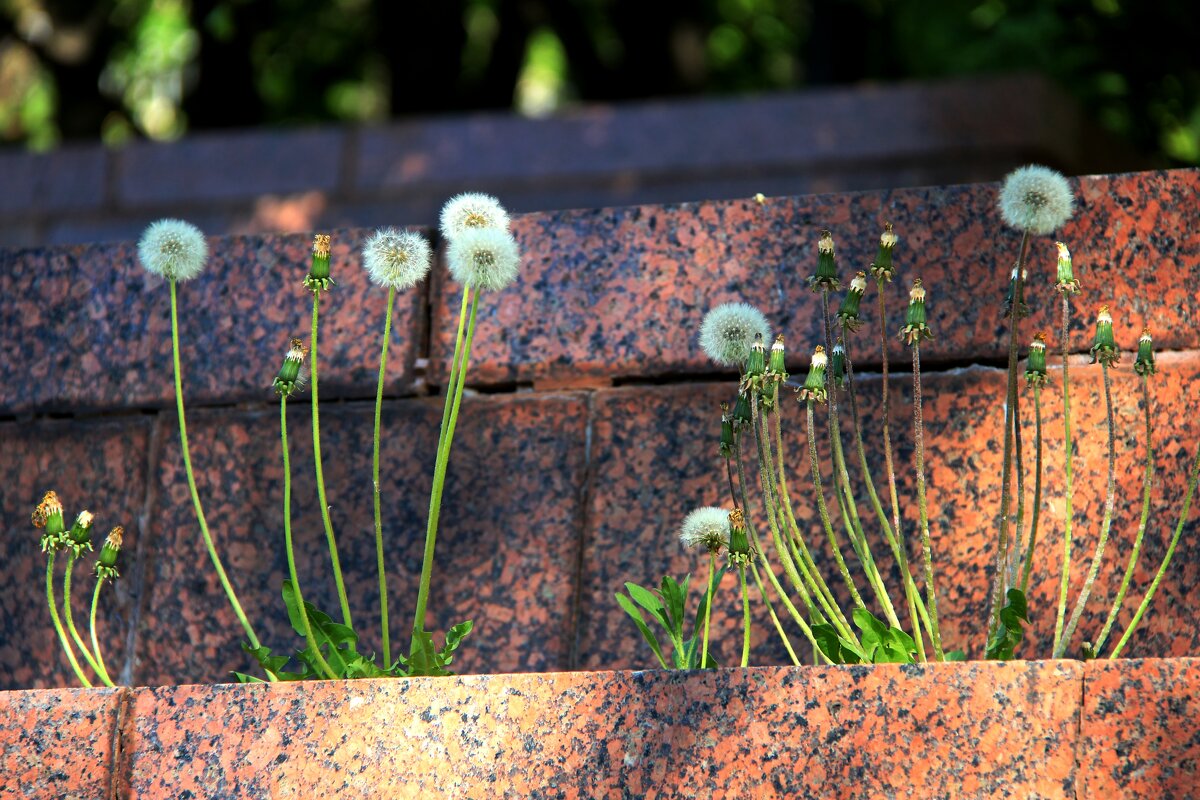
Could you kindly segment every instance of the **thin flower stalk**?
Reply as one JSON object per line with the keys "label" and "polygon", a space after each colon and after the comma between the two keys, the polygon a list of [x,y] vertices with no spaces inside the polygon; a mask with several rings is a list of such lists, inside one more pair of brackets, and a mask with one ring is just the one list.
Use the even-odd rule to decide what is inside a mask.
{"label": "thin flower stalk", "polygon": [[334,680],[338,677],[324,657],[313,632],[306,608],[296,566],[291,525],[291,479],[290,460],[287,433],[287,418],[286,413],[288,396],[285,392],[280,398],[280,430],[284,475],[283,515],[285,538],[285,547],[290,577],[306,642],[314,658],[321,670],[328,679]]}
{"label": "thin flower stalk", "polygon": [[1006,569],[1009,557],[1009,509],[1011,501],[1014,436],[1014,422],[1017,399],[1018,324],[1023,286],[1024,271],[1030,237],[1029,230],[1023,233],[1013,279],[1013,299],[1009,311],[1009,337],[1002,467],[1001,504],[997,522],[997,550],[990,618],[986,629],[989,642],[999,622],[999,617],[1005,598]]}
{"label": "thin flower stalk", "polygon": [[1027,594],[1038,531],[1041,506],[1043,471],[1043,453],[1042,420],[1040,397],[1041,388],[1040,384],[1034,384],[1033,389],[1035,420],[1035,468],[1033,500],[1029,535],[1020,582],[1020,589],[1023,594]]}
{"label": "thin flower stalk", "polygon": [[319,502],[343,624],[353,627],[349,605],[344,583],[336,539],[330,515],[323,469],[323,461],[320,440],[318,381],[318,341],[320,292],[314,290],[311,320],[311,338],[310,342],[311,354],[311,394],[310,398],[313,453]]}
{"label": "thin flower stalk", "polygon": [[743,609],[743,646],[740,666],[747,667],[749,663],[751,640],[751,618],[749,600],[749,595],[747,591],[746,568],[743,566],[738,568],[739,580],[739,585]]}
{"label": "thin flower stalk", "polygon": [[1017,585],[1020,567],[1024,550],[1025,492],[1025,476],[1020,399],[1018,391],[1013,416],[1014,468],[1016,491],[1015,533],[1009,555],[1009,573],[1006,579],[1006,590]]}
{"label": "thin flower stalk", "polygon": [[97,613],[100,594],[106,578],[98,577],[96,583],[90,608],[89,623],[89,634],[92,645],[92,649],[99,667],[99,673],[109,686],[114,685],[108,677],[108,672],[104,660],[97,633]]}
{"label": "thin flower stalk", "polygon": [[1062,298],[1062,318],[1061,335],[1064,429],[1064,489],[1063,556],[1055,630],[1052,652],[1058,652],[1062,638],[1066,609],[1071,558],[1073,511],[1072,507],[1073,495],[1073,440],[1071,434],[1071,425],[1069,391],[1069,321],[1070,307],[1069,294],[1064,292]]}
{"label": "thin flower stalk", "polygon": [[467,295],[471,296],[465,327],[465,333],[457,340],[452,362],[458,365],[457,374],[452,374],[453,386],[448,386],[443,413],[443,418],[432,486],[422,567],[414,616],[412,650],[416,651],[419,644],[419,637],[423,636],[441,504],[446,472],[469,362],[476,321],[479,293],[468,284],[464,288],[464,307],[460,309],[459,330],[464,330],[463,314],[466,310]]}
{"label": "thin flower stalk", "polygon": [[1198,446],[1189,477],[1188,485],[1177,525],[1162,562],[1142,601],[1125,631],[1110,655],[1109,659],[1116,659],[1125,648],[1148,608],[1172,559],[1180,539],[1189,514],[1192,500],[1200,475],[1200,446]]}
{"label": "thin flower stalk", "polygon": [[927,605],[931,626],[931,638],[935,659],[940,662],[944,660],[937,614],[936,587],[932,563],[931,544],[927,509],[924,461],[924,438],[920,373],[919,340],[912,343],[914,395],[914,456],[916,463],[916,476],[919,518],[922,540],[922,552],[925,570],[927,601]]}
{"label": "thin flower stalk", "polygon": [[54,565],[56,552],[52,550],[48,553],[46,577],[46,598],[50,611],[53,624],[64,652],[75,674],[85,688],[93,688],[93,684],[88,678],[77,659],[70,641],[63,627],[57,606],[53,583]]}
{"label": "thin flower stalk", "polygon": [[1122,606],[1136,568],[1149,518],[1151,497],[1154,474],[1154,454],[1152,438],[1151,401],[1147,374],[1141,374],[1146,444],[1146,462],[1143,481],[1143,502],[1136,536],[1122,581],[1102,630],[1094,645],[1094,652],[1099,654],[1107,640]]}
{"label": "thin flower stalk", "polygon": [[372,481],[373,489],[373,505],[378,583],[384,662],[385,667],[392,664],[386,569],[383,543],[380,482],[381,416],[387,358],[396,288],[389,287],[387,301],[374,412],[373,433]]}
{"label": "thin flower stalk", "polygon": [[761,597],[780,639],[794,666],[799,666],[800,662],[782,625],[770,601],[756,564],[752,560],[751,570]]}
{"label": "thin flower stalk", "polygon": [[856,608],[865,608],[865,604],[855,585],[837,542],[837,538],[832,526],[824,498],[816,445],[816,434],[813,409],[814,401],[808,400],[806,404],[808,447],[818,510],[827,537],[840,573]]}
{"label": "thin flower stalk", "polygon": [[74,622],[71,595],[72,576],[75,563],[78,558],[72,553],[68,555],[63,584],[63,618],[73,641],[101,682],[110,687],[114,685],[91,650],[85,643]]}
{"label": "thin flower stalk", "polygon": [[[240,603],[218,554],[205,517],[195,481],[188,440],[182,386],[177,310],[176,280],[169,280],[170,294],[173,367],[178,423],[186,477],[193,506],[206,548],[219,581],[236,616],[246,634],[252,648],[258,649],[261,645]],[[274,675],[268,673],[270,680],[275,681]]]}
{"label": "thin flower stalk", "polygon": [[705,668],[708,663],[708,649],[712,603],[716,586],[717,560],[715,551],[709,551],[709,571],[706,592],[706,602],[703,626],[700,668]]}

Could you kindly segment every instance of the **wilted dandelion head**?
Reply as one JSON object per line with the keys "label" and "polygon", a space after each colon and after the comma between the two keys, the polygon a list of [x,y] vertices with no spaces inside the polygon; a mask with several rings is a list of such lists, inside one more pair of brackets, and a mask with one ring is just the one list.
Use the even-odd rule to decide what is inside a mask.
{"label": "wilted dandelion head", "polygon": [[743,303],[726,303],[713,308],[705,317],[700,328],[699,343],[710,359],[721,366],[741,366],[747,359],[758,335],[764,343],[770,338],[769,325],[763,313],[753,306]]}
{"label": "wilted dandelion head", "polygon": [[147,271],[171,280],[184,281],[194,278],[203,270],[208,254],[206,240],[200,230],[190,223],[175,219],[161,219],[148,226],[138,243],[138,257],[142,265]]}
{"label": "wilted dandelion head", "polygon": [[702,547],[713,553],[728,545],[730,529],[729,514],[725,509],[714,507],[702,507],[694,510],[686,516],[679,530],[679,537],[684,546],[688,548]]}
{"label": "wilted dandelion head", "polygon": [[453,197],[445,203],[440,215],[440,229],[443,237],[451,241],[466,231],[480,229],[491,229],[507,232],[509,227],[509,217],[506,211],[495,197],[480,193],[463,193]]}
{"label": "wilted dandelion head", "polygon": [[1028,165],[1015,170],[1006,177],[999,197],[999,206],[1004,221],[1013,228],[1035,234],[1048,234],[1058,229],[1070,219],[1073,209],[1073,194],[1065,177],[1057,171],[1038,165]]}
{"label": "wilted dandelion head", "polygon": [[451,274],[457,282],[485,290],[500,290],[512,283],[517,277],[520,259],[517,243],[508,231],[491,228],[466,229],[451,241],[447,253]]}
{"label": "wilted dandelion head", "polygon": [[409,288],[421,280],[428,274],[431,264],[431,248],[426,239],[418,233],[397,230],[393,228],[384,228],[378,230],[368,238],[363,247],[363,262],[371,280],[378,285],[399,291]]}

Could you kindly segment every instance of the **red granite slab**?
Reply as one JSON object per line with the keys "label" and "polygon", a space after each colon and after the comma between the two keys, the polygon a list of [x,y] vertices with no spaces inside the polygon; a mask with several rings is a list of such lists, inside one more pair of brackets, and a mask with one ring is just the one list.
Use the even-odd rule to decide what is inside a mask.
{"label": "red granite slab", "polygon": [[[925,348],[928,360],[1001,358],[1007,350],[1000,310],[1021,237],[1003,228],[996,208],[997,184],[961,186],[792,197],[654,206],[551,212],[517,216],[513,229],[525,255],[520,281],[481,307],[478,318],[499,324],[508,335],[476,343],[471,377],[476,383],[526,382],[572,374],[639,377],[715,371],[697,345],[697,330],[706,310],[724,301],[741,300],[759,305],[795,341],[813,341],[819,328],[820,303],[805,282],[815,269],[815,245],[820,228],[833,229],[844,281],[873,260],[883,220],[892,220],[901,239],[895,251],[898,286],[891,287],[890,328],[898,331],[907,299],[904,288],[920,275],[929,289],[930,322],[938,337]],[[1143,324],[1153,328],[1161,348],[1196,348],[1200,297],[1191,278],[1200,261],[1195,195],[1200,188],[1200,170],[1178,170],[1074,179],[1078,212],[1059,235],[1071,246],[1084,291],[1078,300],[1089,313],[1076,318],[1074,349],[1090,347],[1091,313],[1101,303],[1111,303],[1124,325],[1118,335],[1131,346]],[[1036,238],[1030,250],[1030,330],[1055,327],[1057,296],[1049,288],[1056,262],[1053,236]],[[457,284],[435,283],[432,366],[438,376],[454,347],[453,320],[460,303]],[[873,289],[863,315],[874,321]]]}
{"label": "red granite slab", "polygon": [[[152,442],[150,419],[138,416],[99,421],[47,421],[0,424],[3,457],[0,461],[0,553],[0,586],[6,587],[0,594],[0,689],[21,689],[80,685],[59,644],[45,600],[46,557],[39,549],[40,532],[30,525],[30,514],[46,490],[55,489],[70,516],[87,509],[94,513],[94,540],[97,552],[108,531],[117,524],[126,528],[125,548],[118,566],[123,576],[114,586],[103,589],[98,617],[107,668],[118,681],[129,652],[128,637],[140,588],[136,557],[142,538],[140,525],[146,497],[146,458]],[[82,636],[87,636],[87,614],[95,584],[91,574],[95,553],[86,555],[76,567],[73,578],[74,616]],[[57,557],[56,592],[61,592],[65,556]]]}
{"label": "red granite slab", "polygon": [[[169,298],[165,282],[147,275],[137,263],[134,243],[0,251],[0,294],[9,299],[0,306],[0,330],[19,332],[0,341],[0,360],[4,374],[22,376],[0,385],[0,413],[163,406],[173,402]],[[300,283],[309,267],[311,239],[304,235],[219,237],[210,240],[211,259],[204,275],[178,288],[185,397],[192,403],[225,403],[259,398],[269,386],[292,336],[309,337],[311,297]],[[368,282],[357,253],[366,230],[334,233],[332,259],[337,288],[322,302],[321,369],[326,396],[374,396],[386,293]],[[412,364],[419,351],[421,290],[399,296],[393,320],[394,338],[389,353],[389,393],[403,392],[413,384]]]}
{"label": "red granite slab", "polygon": [[135,796],[288,797],[339,795],[474,797],[904,797],[913,789],[932,797],[1073,797],[1080,675],[1077,663],[1015,663],[863,668],[767,668],[709,673],[579,673],[272,686],[189,686],[135,691],[135,719],[125,730],[124,747],[130,758],[125,790]]}
{"label": "red granite slab", "polygon": [[[429,611],[429,631],[440,631],[467,618],[477,626],[454,665],[463,672],[541,671],[566,668],[581,525],[585,464],[586,399],[579,394],[466,398],[463,403],[447,478]],[[297,648],[301,641],[290,631],[279,590],[287,571],[282,528],[282,473],[277,410],[233,413],[197,412],[189,420],[189,438],[208,521],[242,602],[264,641],[279,653]],[[168,424],[156,473],[160,501],[151,514],[158,548],[152,592],[139,637],[138,683],[227,680],[231,670],[249,671],[235,621],[207,559],[190,504],[175,434]],[[407,642],[420,568],[441,401],[431,400],[388,402],[382,420],[381,482],[393,642]],[[321,415],[322,448],[329,501],[354,620],[363,637],[363,652],[377,652],[381,648],[371,490],[372,404],[349,404],[329,407]],[[289,418],[293,479],[293,520],[300,576],[307,599],[340,619],[316,496],[307,401],[292,401]]]}
{"label": "red granite slab", "polygon": [[[594,478],[584,556],[577,663],[587,668],[649,666],[654,658],[612,596],[626,580],[655,585],[664,573],[706,581],[707,558],[682,550],[675,533],[684,515],[696,506],[729,502],[723,460],[718,456],[719,403],[735,396],[731,383],[620,388],[596,393],[592,446]],[[923,374],[930,515],[943,637],[948,648],[964,648],[973,657],[982,657],[984,620],[995,549],[994,519],[999,510],[1003,373],[991,368]],[[1174,530],[1200,430],[1200,360],[1165,355],[1154,383],[1157,467],[1150,522],[1134,582],[1116,631],[1122,631],[1154,574]],[[1127,362],[1114,370],[1113,389],[1118,424],[1117,503],[1104,566],[1069,654],[1100,632],[1137,530],[1144,462],[1139,383]],[[1080,589],[1100,529],[1106,473],[1103,395],[1098,367],[1080,363],[1072,368],[1072,414],[1076,448],[1071,604]],[[1031,625],[1019,655],[1046,657],[1054,625],[1062,536],[1062,428],[1058,370],[1051,370],[1051,387],[1044,392],[1046,488],[1030,596]],[[1133,638],[1125,655],[1184,655],[1200,646],[1191,620],[1200,579],[1200,555],[1195,542],[1196,507],[1150,613]],[[802,411],[790,399],[785,407],[785,443],[794,508],[811,541],[823,542],[811,487]],[[915,492],[912,468],[912,423],[907,374],[893,375],[893,421],[900,492],[913,563],[917,557]],[[734,576],[726,576],[713,617],[716,657],[728,665],[740,654],[740,608]],[[783,663],[786,656],[755,593],[752,663]],[[859,394],[863,419],[878,418],[879,376],[860,376]],[[868,458],[881,491],[885,483],[879,425],[871,424],[866,439]],[[1027,460],[1027,509],[1032,508],[1032,403],[1026,394],[1023,414]],[[862,519],[874,520],[854,459],[850,463]],[[827,504],[833,503],[828,449],[821,446]],[[899,587],[890,557],[881,556],[880,566],[892,587]],[[825,545],[824,572],[836,589],[840,584]],[[877,556],[887,552],[875,524],[868,528]],[[751,501],[759,525],[765,527],[756,490]],[[817,428],[823,445],[827,437],[823,420]],[[836,510],[832,519],[844,542]],[[866,588],[856,566],[857,586]],[[848,438],[849,414],[842,415]]]}
{"label": "red granite slab", "polygon": [[0,796],[8,798],[90,798],[111,797],[114,789],[115,752],[120,706],[129,702],[128,689],[83,690],[77,689],[0,692]]}
{"label": "red granite slab", "polygon": [[1177,799],[1197,797],[1200,786],[1200,661],[1190,659],[1098,661],[1083,665],[1084,688],[1078,757],[1081,796],[1113,798],[1155,797]]}

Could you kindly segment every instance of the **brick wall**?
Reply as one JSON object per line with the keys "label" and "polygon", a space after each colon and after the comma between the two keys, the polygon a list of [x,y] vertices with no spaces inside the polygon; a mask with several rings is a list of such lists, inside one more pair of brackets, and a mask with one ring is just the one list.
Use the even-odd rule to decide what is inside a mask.
{"label": "brick wall", "polygon": [[[478,627],[458,666],[467,673],[649,666],[651,659],[611,597],[624,580],[653,583],[665,572],[704,574],[700,559],[679,549],[673,529],[692,506],[724,502],[717,405],[735,393],[734,377],[705,363],[694,336],[705,310],[728,299],[754,301],[788,337],[795,373],[817,340],[818,299],[803,282],[814,268],[817,230],[834,229],[843,274],[869,262],[884,218],[896,224],[898,277],[890,291],[889,330],[901,325],[906,285],[919,274],[930,289],[930,322],[938,336],[923,348],[932,513],[946,643],[980,656],[994,513],[998,507],[1004,328],[999,311],[1018,240],[998,224],[994,184],[854,193],[524,214],[513,225],[526,257],[519,283],[482,303],[471,375],[450,469],[430,627],[473,617]],[[124,683],[216,682],[247,666],[235,624],[206,561],[183,479],[172,404],[167,288],[138,269],[131,244],[93,244],[0,251],[0,442],[0,520],[6,557],[0,563],[0,688],[52,686],[70,682],[42,604],[44,563],[27,516],[43,490],[55,487],[71,510],[90,507],[102,528],[121,522],[130,532],[122,579],[103,607],[106,651]],[[278,411],[268,388],[289,338],[308,330],[306,235],[217,236],[209,270],[180,290],[184,372],[193,453],[210,523],[242,598],[268,645],[294,647],[277,591],[283,576]],[[1197,271],[1200,262],[1196,199],[1200,170],[1077,178],[1078,213],[1063,231],[1084,284],[1072,329],[1072,404],[1078,445],[1074,576],[1082,575],[1099,527],[1104,477],[1103,393],[1098,368],[1085,365],[1095,306],[1111,302],[1123,346],[1148,324],[1163,354],[1154,387],[1159,465],[1155,509],[1136,581],[1144,587],[1167,544],[1200,428]],[[332,508],[356,619],[368,644],[378,642],[370,485],[371,412],[385,293],[368,286],[356,253],[366,230],[334,232],[337,287],[323,306],[321,348],[322,435]],[[438,265],[430,282],[399,300],[385,389],[383,490],[394,625],[403,630],[416,581],[457,288]],[[1128,354],[1114,372],[1119,458],[1119,496],[1108,565],[1095,596],[1110,596],[1136,527],[1141,483],[1138,389]],[[1193,592],[1200,581],[1200,551],[1189,534],[1129,655],[1178,655],[1195,651]],[[307,590],[322,608],[333,606],[313,483],[306,403],[291,404],[296,536]],[[1043,653],[1053,624],[1052,585],[1059,563],[1061,410],[1046,402],[1048,485],[1026,653]],[[906,353],[893,344],[893,421],[900,438],[901,492],[911,499],[911,430]],[[1032,315],[1023,332],[1055,327],[1056,300],[1047,289],[1055,252],[1048,236],[1031,249]],[[864,418],[878,417],[879,357],[865,331],[854,342]],[[727,587],[715,618],[718,657],[730,661],[738,645],[735,593]],[[802,419],[789,402],[785,444],[797,486],[804,483]],[[753,663],[781,663],[783,656],[758,605]],[[1089,608],[1077,642],[1096,628],[1105,611],[1099,598]],[[800,502],[801,525],[814,525],[814,511]],[[878,469],[878,437],[866,442]]]}
{"label": "brick wall", "polygon": [[1077,175],[1140,168],[1140,160],[1099,132],[1061,91],[1034,75],[822,90],[734,99],[678,101],[587,107],[545,121],[495,114],[419,119],[374,128],[333,127],[196,134],[174,144],[135,143],[118,150],[73,145],[46,156],[0,152],[0,170],[9,180],[0,202],[0,246],[129,240],[153,219],[174,214],[194,221],[209,233],[302,232],[313,228],[431,223],[443,198],[463,189],[495,191],[516,211],[684,201],[956,183],[998,179],[1014,166],[1035,160]]}

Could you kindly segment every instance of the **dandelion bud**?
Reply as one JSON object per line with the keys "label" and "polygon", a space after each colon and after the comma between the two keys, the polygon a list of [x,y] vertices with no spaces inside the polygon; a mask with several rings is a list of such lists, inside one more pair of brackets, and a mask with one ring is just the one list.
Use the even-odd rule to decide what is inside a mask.
{"label": "dandelion bud", "polygon": [[1099,362],[1105,365],[1111,365],[1119,360],[1119,352],[1116,346],[1113,332],[1112,319],[1107,305],[1101,305],[1097,317],[1094,343],[1091,349],[1093,363]]}
{"label": "dandelion bud", "polygon": [[1135,371],[1140,375],[1151,375],[1156,373],[1156,366],[1152,339],[1149,328],[1144,328],[1138,341],[1138,351],[1134,367]]}
{"label": "dandelion bud", "polygon": [[892,251],[898,241],[898,236],[894,233],[892,223],[885,221],[883,234],[881,234],[877,256],[875,261],[871,266],[871,273],[879,281],[891,282],[894,275],[894,269],[892,257]]}
{"label": "dandelion bud", "polygon": [[825,402],[827,395],[827,391],[825,383],[825,375],[828,359],[823,347],[819,345],[815,348],[811,361],[810,368],[803,386],[798,391],[800,401],[819,402]]}
{"label": "dandelion bud", "polygon": [[138,257],[143,267],[150,273],[175,281],[186,281],[198,276],[203,269],[208,255],[206,240],[200,230],[190,223],[175,219],[161,219],[148,226],[138,242]]}
{"label": "dandelion bud", "polygon": [[750,426],[752,422],[752,415],[748,392],[740,392],[732,414],[734,429],[737,430]]}
{"label": "dandelion bud", "polygon": [[743,303],[725,303],[714,308],[705,315],[699,334],[699,344],[709,358],[719,365],[729,367],[736,366],[740,368],[747,362],[752,345],[758,336],[764,341],[770,336],[769,325],[763,313],[753,306]]}
{"label": "dandelion bud", "polygon": [[768,372],[777,380],[781,382],[787,379],[785,363],[785,351],[784,338],[782,334],[778,334],[771,348],[768,366]]}
{"label": "dandelion bud", "polygon": [[857,330],[862,324],[859,316],[860,302],[866,289],[866,278],[864,272],[859,271],[851,281],[849,288],[836,315],[844,327],[852,331]]}
{"label": "dandelion bud", "polygon": [[302,365],[307,353],[307,349],[301,340],[293,338],[290,342],[290,347],[285,356],[283,364],[277,376],[272,383],[277,394],[290,396],[303,385]]}
{"label": "dandelion bud", "polygon": [[508,233],[510,222],[508,213],[496,198],[486,194],[469,192],[456,195],[446,202],[440,214],[440,231],[445,239],[452,241],[467,231],[487,229]]}
{"label": "dandelion bud", "polygon": [[330,277],[330,260],[331,238],[330,234],[316,234],[314,237],[310,270],[303,282],[306,287],[315,294],[329,290],[336,282]]}
{"label": "dandelion bud", "polygon": [[752,551],[747,535],[744,520],[744,515],[739,507],[736,507],[728,513],[728,518],[730,529],[728,548],[730,565],[743,568],[749,565],[752,557]]}
{"label": "dandelion bud", "polygon": [[837,290],[840,285],[837,276],[834,242],[831,231],[822,229],[818,243],[818,262],[816,274],[809,278],[809,284],[815,290]]}
{"label": "dandelion bud", "polygon": [[721,408],[721,435],[719,451],[722,457],[727,459],[732,458],[734,451],[734,432],[733,419],[731,415],[728,403],[722,401]]}
{"label": "dandelion bud", "polygon": [[109,533],[101,549],[95,569],[96,576],[101,579],[114,580],[119,577],[119,573],[115,566],[118,555],[123,543],[123,537],[124,531],[122,527],[116,526]]}
{"label": "dandelion bud", "polygon": [[78,515],[72,527],[68,532],[69,546],[77,558],[86,550],[92,550],[91,537],[91,530],[93,523],[93,516],[88,510],[83,510]]}
{"label": "dandelion bud", "polygon": [[56,493],[52,491],[48,491],[33,512],[31,520],[34,528],[44,528],[45,532],[41,538],[41,546],[42,552],[55,551],[62,549],[68,543],[63,516],[63,508]]}
{"label": "dandelion bud", "polygon": [[1037,234],[1048,234],[1059,228],[1070,219],[1073,209],[1073,195],[1068,182],[1062,174],[1043,166],[1029,165],[1015,170],[1006,177],[999,198],[999,207],[1005,223],[1017,230]]}
{"label": "dandelion bud", "polygon": [[764,374],[766,367],[765,347],[761,335],[756,335],[751,351],[747,360],[746,369],[746,375],[752,378],[759,377]]}
{"label": "dandelion bud", "polygon": [[[1005,318],[1012,315],[1017,288],[1017,268],[1014,267],[1011,274],[1009,286],[1004,300],[1003,311]],[[1029,315],[1029,307],[1024,301],[1024,288],[1027,284],[1028,278],[1028,269],[1021,268],[1021,294],[1016,311],[1018,318],[1023,318]]]}
{"label": "dandelion bud", "polygon": [[844,387],[846,381],[845,348],[842,340],[839,338],[833,347],[830,359],[830,365],[831,377],[834,383],[840,388]]}
{"label": "dandelion bud", "polygon": [[1046,333],[1037,333],[1030,347],[1025,374],[1027,382],[1031,385],[1043,385],[1046,380],[1047,371],[1046,362]]}
{"label": "dandelion bud", "polygon": [[1080,292],[1080,284],[1073,274],[1071,255],[1066,245],[1061,242],[1055,242],[1058,252],[1056,289],[1062,294],[1076,294]]}
{"label": "dandelion bud", "polygon": [[926,292],[919,278],[914,280],[910,293],[910,301],[906,315],[906,323],[901,332],[901,336],[908,345],[918,344],[922,338],[933,338],[932,333],[926,322]]}
{"label": "dandelion bud", "polygon": [[714,507],[701,507],[690,512],[684,520],[679,531],[679,537],[684,546],[689,549],[701,547],[713,554],[728,546],[730,529],[729,513],[723,509]]}

